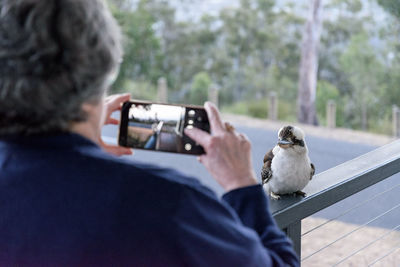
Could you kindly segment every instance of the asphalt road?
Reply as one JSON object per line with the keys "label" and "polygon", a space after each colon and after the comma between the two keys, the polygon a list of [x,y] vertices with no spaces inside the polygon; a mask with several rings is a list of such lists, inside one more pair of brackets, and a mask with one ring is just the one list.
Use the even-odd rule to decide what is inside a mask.
{"label": "asphalt road", "polygon": [[[372,150],[375,148],[374,146],[334,140],[321,137],[307,136],[306,140],[310,153],[310,157],[316,168],[317,173],[321,172]],[[197,178],[205,185],[211,188],[220,196],[223,192],[222,188],[215,182],[202,165],[198,162],[194,156],[188,156],[170,153],[155,152],[139,150],[135,150],[134,155],[129,157],[133,161],[152,163],[162,166],[176,169],[186,174]],[[361,225],[366,223],[397,205],[400,193],[400,186],[388,192],[342,216],[338,220]],[[362,202],[398,184],[400,173],[385,180],[328,208],[317,213],[313,216],[329,219],[332,219]],[[277,140],[277,133],[269,130],[244,127],[238,127],[238,131],[245,133],[249,138],[252,144],[253,152],[253,160],[255,171],[260,179],[260,172],[264,155],[268,150],[274,146]],[[391,229],[395,227],[399,224],[400,212],[400,208],[396,208],[381,217],[368,224],[368,226],[376,226]],[[103,135],[116,138],[118,129],[114,126],[106,126],[103,131]]]}

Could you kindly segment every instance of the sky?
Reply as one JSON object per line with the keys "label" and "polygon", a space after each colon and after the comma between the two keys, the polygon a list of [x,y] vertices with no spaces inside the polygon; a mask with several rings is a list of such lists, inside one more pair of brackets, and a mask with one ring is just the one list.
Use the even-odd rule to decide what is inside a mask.
{"label": "sky", "polygon": [[178,122],[181,118],[185,108],[176,106],[164,105],[152,104],[149,110],[144,109],[142,105],[138,105],[136,109],[134,104],[129,111],[129,118],[137,118],[140,120],[148,120],[161,121],[159,120],[167,121],[171,121]]}

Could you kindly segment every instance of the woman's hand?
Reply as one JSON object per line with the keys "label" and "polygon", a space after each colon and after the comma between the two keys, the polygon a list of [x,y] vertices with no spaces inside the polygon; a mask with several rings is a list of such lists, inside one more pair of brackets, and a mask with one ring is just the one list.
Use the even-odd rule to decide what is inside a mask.
{"label": "woman's hand", "polygon": [[221,186],[227,191],[242,187],[254,185],[258,183],[253,169],[251,155],[251,145],[248,139],[244,134],[240,134],[235,131],[234,127],[227,123],[223,124],[221,120],[219,112],[215,105],[209,102],[204,105],[208,115],[211,130],[211,134],[196,128],[190,129],[186,129],[185,133],[204,148],[206,154],[200,156],[199,160],[207,169]]}
{"label": "woman's hand", "polygon": [[[121,94],[111,95],[105,98],[104,103],[104,117],[102,125],[106,125],[110,124],[119,125],[119,120],[111,117],[112,113],[116,111],[121,109],[123,102],[130,101],[130,94],[128,93],[126,94]],[[117,156],[128,155],[134,154],[130,148],[123,147],[116,145],[110,145],[105,143],[100,137],[99,143],[102,148],[109,153]]]}

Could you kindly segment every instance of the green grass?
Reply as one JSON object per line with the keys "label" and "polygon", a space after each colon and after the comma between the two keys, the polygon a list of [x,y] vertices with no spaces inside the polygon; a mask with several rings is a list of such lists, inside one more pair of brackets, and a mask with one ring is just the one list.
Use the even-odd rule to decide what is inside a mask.
{"label": "green grass", "polygon": [[[261,100],[242,101],[234,103],[230,105],[226,105],[221,108],[222,112],[235,114],[244,115],[257,118],[268,119],[268,99],[259,99]],[[296,120],[295,111],[296,113],[296,107],[295,103],[291,103],[282,101],[280,101],[278,105],[278,119],[283,121],[287,121],[291,122]]]}

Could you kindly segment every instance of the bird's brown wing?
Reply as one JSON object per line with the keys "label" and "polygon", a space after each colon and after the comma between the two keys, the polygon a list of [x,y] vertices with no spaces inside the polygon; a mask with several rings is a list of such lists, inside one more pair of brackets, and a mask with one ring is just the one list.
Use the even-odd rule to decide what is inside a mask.
{"label": "bird's brown wing", "polygon": [[266,184],[271,178],[272,177],[272,173],[271,164],[274,156],[272,148],[268,153],[265,154],[263,161],[264,162],[261,173],[262,183],[262,184]]}
{"label": "bird's brown wing", "polygon": [[315,173],[315,167],[313,163],[309,164],[311,165],[311,169],[310,180],[311,180]]}

